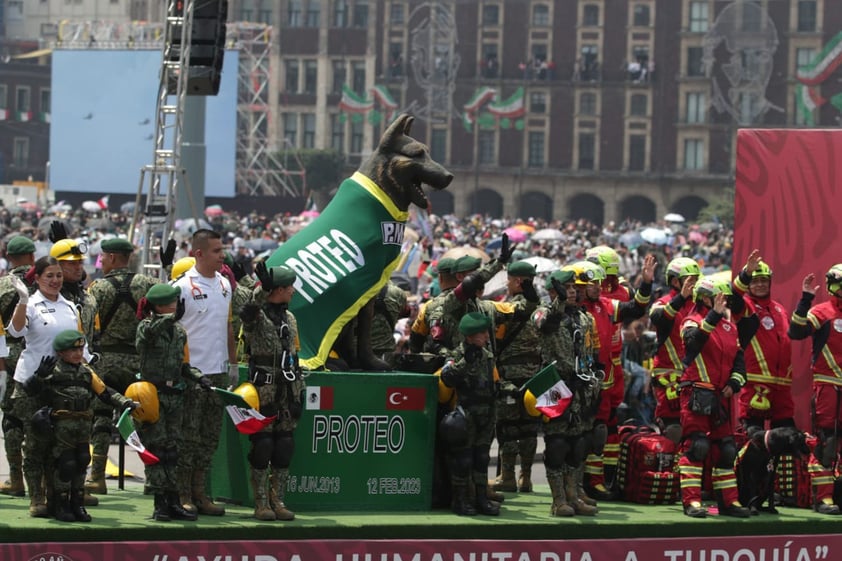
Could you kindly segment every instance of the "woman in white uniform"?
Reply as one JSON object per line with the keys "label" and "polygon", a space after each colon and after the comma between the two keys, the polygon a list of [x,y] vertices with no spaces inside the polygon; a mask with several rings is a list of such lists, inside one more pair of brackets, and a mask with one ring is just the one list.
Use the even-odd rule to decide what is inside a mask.
{"label": "woman in white uniform", "polygon": [[[26,344],[15,369],[14,379],[15,387],[12,398],[15,415],[24,422],[25,441],[24,446],[23,470],[30,498],[29,514],[33,517],[48,517],[47,498],[42,483],[50,453],[51,440],[49,435],[38,435],[33,432],[32,417],[41,405],[36,398],[28,396],[22,385],[37,372],[43,357],[54,357],[53,340],[60,331],[80,329],[78,313],[74,305],[60,294],[63,281],[62,271],[57,260],[51,257],[42,257],[35,262],[35,278],[37,289],[30,297],[25,284],[16,276],[12,281],[20,299],[6,331],[14,337],[23,337]],[[85,361],[91,357],[86,346],[84,353]]]}

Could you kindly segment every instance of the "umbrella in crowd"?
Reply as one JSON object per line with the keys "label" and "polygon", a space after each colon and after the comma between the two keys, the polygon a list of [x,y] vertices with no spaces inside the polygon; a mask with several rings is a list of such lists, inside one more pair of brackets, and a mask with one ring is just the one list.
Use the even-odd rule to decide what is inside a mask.
{"label": "umbrella in crowd", "polygon": [[510,242],[517,243],[523,242],[527,240],[529,236],[528,232],[516,227],[510,227],[503,231],[509,236]]}
{"label": "umbrella in crowd", "polygon": [[256,252],[261,252],[269,250],[274,250],[279,246],[279,242],[275,240],[261,237],[262,238],[255,238],[247,240],[243,243],[246,247]]}
{"label": "umbrella in crowd", "polygon": [[668,214],[664,216],[664,220],[668,222],[679,223],[685,222],[685,218],[681,215],[676,213],[668,213]]}
{"label": "umbrella in crowd", "polygon": [[640,237],[647,242],[657,245],[661,245],[669,243],[669,233],[664,230],[656,228],[646,228],[640,231]]}
{"label": "umbrella in crowd", "polygon": [[298,215],[305,218],[314,218],[319,216],[320,212],[319,211],[311,210],[305,210]]}
{"label": "umbrella in crowd", "polygon": [[539,256],[535,256],[524,259],[525,262],[532,264],[535,268],[537,273],[539,274],[553,271],[559,268],[559,266],[556,262],[551,259]]}
{"label": "umbrella in crowd", "polygon": [[63,200],[61,200],[47,209],[47,212],[51,214],[57,214],[69,212],[74,208]]}
{"label": "umbrella in crowd", "polygon": [[217,205],[211,205],[204,209],[204,214],[209,217],[215,217],[220,216],[224,213],[223,209],[220,205],[216,204]]}
{"label": "umbrella in crowd", "polygon": [[190,218],[188,219],[184,219],[176,220],[174,225],[176,230],[183,235],[191,235],[198,229],[212,229],[211,225],[206,221],[202,219],[198,219],[198,227],[196,219]]}
{"label": "umbrella in crowd", "polygon": [[465,255],[469,255],[480,258],[484,263],[490,260],[488,254],[478,248],[471,246],[458,246],[450,249],[441,255],[439,259],[444,258],[448,258],[457,259]]}
{"label": "umbrella in crowd", "polygon": [[502,246],[502,237],[498,237],[489,241],[484,247],[488,250],[493,250],[500,249]]}
{"label": "umbrella in crowd", "polygon": [[618,240],[621,244],[630,249],[635,249],[644,243],[645,240],[642,238],[640,232],[635,231],[631,231],[625,233],[620,236]]}
{"label": "umbrella in crowd", "polygon": [[123,203],[120,207],[120,211],[124,214],[131,214],[134,212],[136,205],[135,201],[130,201]]}
{"label": "umbrella in crowd", "polygon": [[546,229],[542,229],[535,231],[531,236],[532,241],[559,241],[565,239],[565,235],[559,230],[554,228],[547,228]]}

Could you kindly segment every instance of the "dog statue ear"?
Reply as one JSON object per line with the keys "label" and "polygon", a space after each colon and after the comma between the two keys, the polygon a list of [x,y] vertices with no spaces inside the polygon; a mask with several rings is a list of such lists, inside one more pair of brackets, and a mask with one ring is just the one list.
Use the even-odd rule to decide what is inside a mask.
{"label": "dog statue ear", "polygon": [[414,119],[411,115],[404,113],[399,116],[387,129],[383,134],[380,145],[383,146],[391,146],[397,141],[400,136],[407,135],[409,134]]}

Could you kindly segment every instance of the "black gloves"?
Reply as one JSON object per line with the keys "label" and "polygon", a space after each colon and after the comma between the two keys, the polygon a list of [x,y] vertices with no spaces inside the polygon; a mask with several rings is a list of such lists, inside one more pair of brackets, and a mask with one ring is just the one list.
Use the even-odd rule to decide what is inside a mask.
{"label": "black gloves", "polygon": [[211,381],[207,376],[204,376],[199,379],[198,383],[200,387],[204,390],[208,391],[212,391],[213,389],[213,385]]}
{"label": "black gloves", "polygon": [[185,302],[184,298],[178,298],[176,306],[176,310],[174,314],[174,318],[176,321],[180,320],[183,316],[185,312]]}
{"label": "black gloves", "polygon": [[734,395],[738,394],[741,390],[742,387],[738,381],[732,378],[726,382],[726,386],[731,387],[732,391]]}
{"label": "black gloves", "polygon": [[478,272],[474,272],[467,275],[461,282],[461,293],[465,299],[474,298],[478,290],[482,288],[485,284],[482,277]]}
{"label": "black gloves", "polygon": [[253,302],[251,302],[244,305],[239,314],[243,322],[250,323],[256,320],[260,307],[259,305]]}
{"label": "black gloves", "polygon": [[176,242],[174,239],[170,239],[167,244],[166,248],[160,251],[160,257],[161,265],[165,268],[171,266],[173,262],[176,249]]}
{"label": "black gloves", "polygon": [[540,300],[532,279],[524,279],[521,284],[521,288],[524,296],[527,301],[535,303]]}
{"label": "black gloves", "polygon": [[50,227],[49,240],[54,243],[61,240],[69,238],[69,234],[66,230],[64,223],[58,220],[51,221]]}
{"label": "black gloves", "polygon": [[50,375],[53,371],[58,360],[57,357],[42,356],[40,363],[38,367],[35,372],[36,375],[40,377],[46,377]]}
{"label": "black gloves", "polygon": [[141,403],[130,400],[126,402],[125,402],[123,406],[123,410],[128,410],[126,409],[133,411],[138,408],[139,408]]}
{"label": "black gloves", "polygon": [[242,263],[240,262],[234,261],[233,265],[230,268],[234,276],[236,281],[239,282],[243,277],[247,275],[247,273]]}
{"label": "black gloves", "polygon": [[567,292],[563,284],[556,279],[551,277],[551,284],[553,288],[557,293],[559,298],[566,299]]}
{"label": "black gloves", "polygon": [[260,281],[262,286],[265,291],[271,291],[273,287],[272,282],[272,278],[263,260],[255,265],[255,274]]}
{"label": "black gloves", "polygon": [[482,357],[482,348],[474,345],[465,344],[465,360],[468,362],[474,362]]}
{"label": "black gloves", "polygon": [[500,254],[498,261],[503,264],[507,264],[510,260],[513,253],[513,248],[509,244],[509,238],[507,234],[503,232]]}

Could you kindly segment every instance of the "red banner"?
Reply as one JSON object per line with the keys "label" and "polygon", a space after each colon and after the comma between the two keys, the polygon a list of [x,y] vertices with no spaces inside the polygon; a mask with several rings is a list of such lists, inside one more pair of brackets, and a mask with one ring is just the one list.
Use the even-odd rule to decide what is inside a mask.
{"label": "red banner", "polygon": [[[508,541],[452,540],[317,540],[295,541],[167,542],[0,544],[0,558],[4,561],[100,561],[104,560],[137,561],[449,561],[770,561],[819,561],[839,559],[842,554],[842,535],[825,535],[758,536],[652,539]],[[565,526],[559,525],[561,534]]]}

